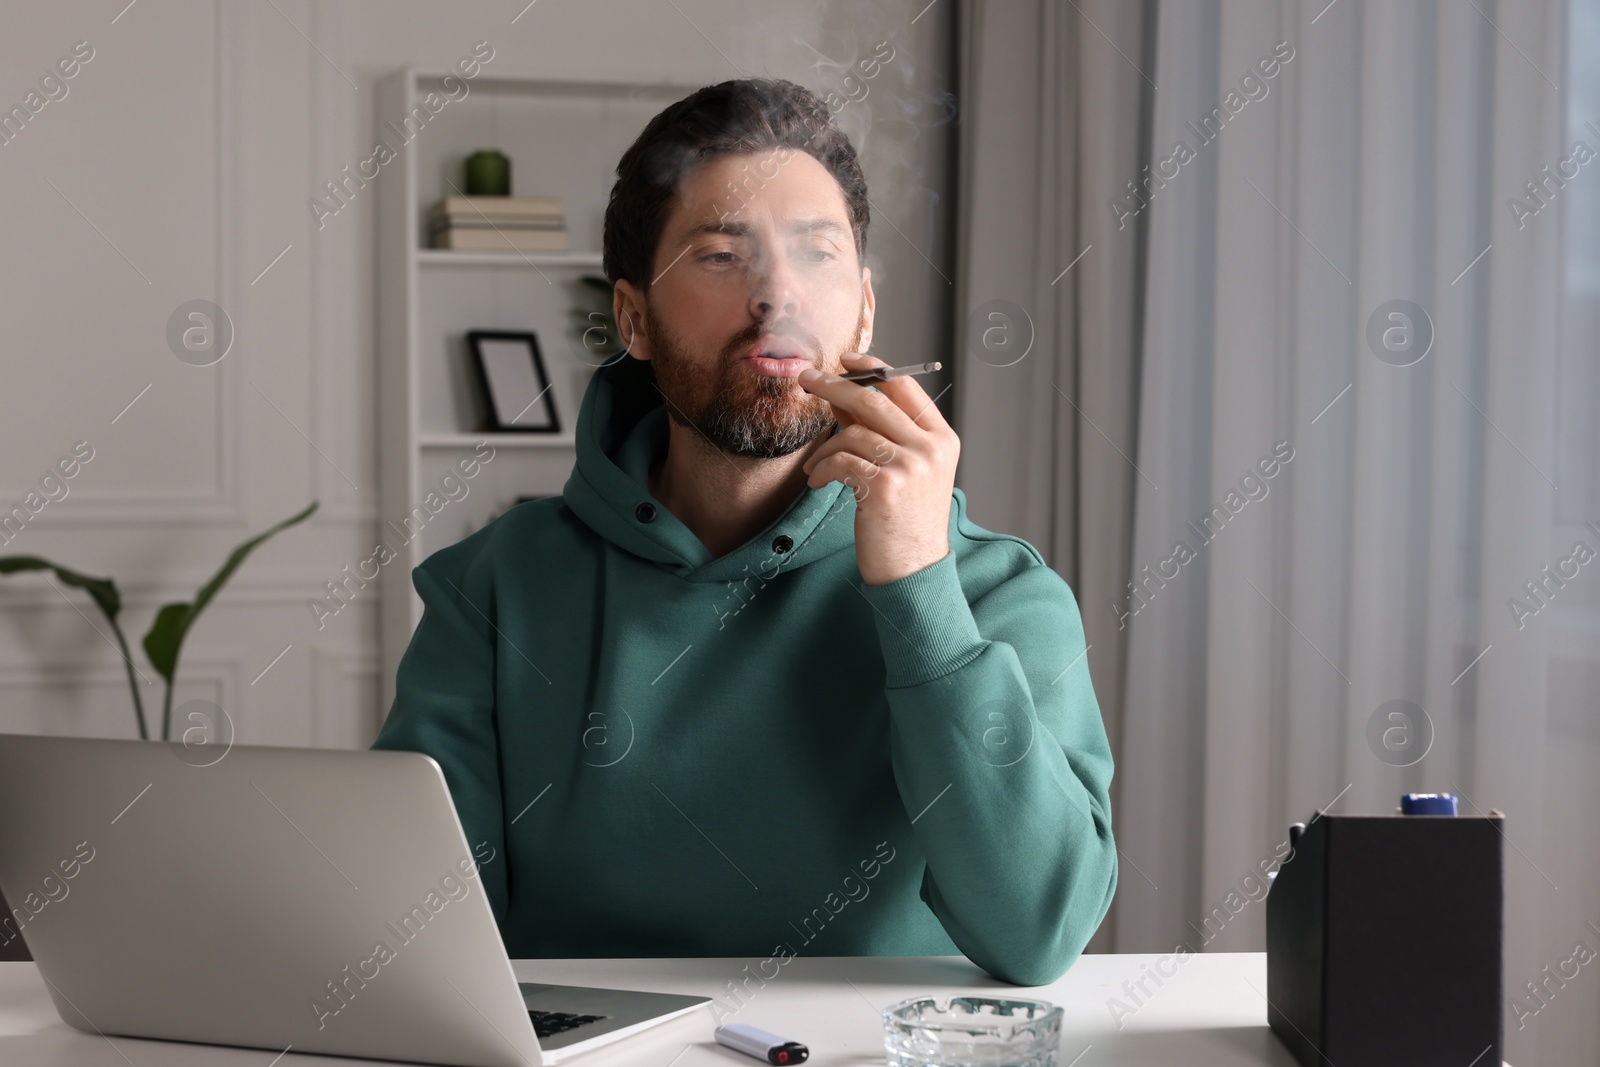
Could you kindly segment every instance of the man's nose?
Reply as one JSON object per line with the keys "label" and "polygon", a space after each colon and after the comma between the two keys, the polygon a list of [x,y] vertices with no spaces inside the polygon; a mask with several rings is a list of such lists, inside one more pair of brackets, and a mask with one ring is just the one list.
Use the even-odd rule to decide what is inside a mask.
{"label": "man's nose", "polygon": [[784,256],[768,253],[758,257],[751,274],[750,310],[757,318],[796,317],[800,310],[800,292],[799,281],[793,266]]}

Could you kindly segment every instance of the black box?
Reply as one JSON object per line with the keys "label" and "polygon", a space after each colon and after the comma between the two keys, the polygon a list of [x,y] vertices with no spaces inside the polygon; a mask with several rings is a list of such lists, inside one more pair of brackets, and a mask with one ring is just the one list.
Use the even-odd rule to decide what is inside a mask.
{"label": "black box", "polygon": [[1292,855],[1277,872],[1266,900],[1269,1027],[1304,1067],[1500,1067],[1503,1042],[1503,816],[1493,811],[1487,817],[1318,815],[1294,842]]}

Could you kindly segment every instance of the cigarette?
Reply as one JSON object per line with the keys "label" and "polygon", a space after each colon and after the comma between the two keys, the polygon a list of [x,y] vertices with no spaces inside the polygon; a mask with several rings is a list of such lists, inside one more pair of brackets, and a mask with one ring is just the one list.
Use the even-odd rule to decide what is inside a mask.
{"label": "cigarette", "polygon": [[939,362],[927,363],[896,368],[880,367],[843,374],[832,379],[858,382],[867,381],[882,381],[900,377],[917,375],[939,371],[943,365]]}

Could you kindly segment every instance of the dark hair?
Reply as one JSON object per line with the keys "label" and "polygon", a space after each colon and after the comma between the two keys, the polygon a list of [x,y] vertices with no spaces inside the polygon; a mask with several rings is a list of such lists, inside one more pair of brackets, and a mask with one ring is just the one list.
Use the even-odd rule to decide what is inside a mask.
{"label": "dark hair", "polygon": [[696,165],[713,156],[787,147],[807,152],[829,170],[841,188],[850,218],[858,259],[864,263],[869,213],[866,182],[853,147],[846,135],[834,124],[830,111],[814,93],[791,81],[767,78],[746,78],[704,87],[656,114],[619,161],[603,225],[603,269],[612,284],[623,278],[647,292],[655,255],[678,185]]}

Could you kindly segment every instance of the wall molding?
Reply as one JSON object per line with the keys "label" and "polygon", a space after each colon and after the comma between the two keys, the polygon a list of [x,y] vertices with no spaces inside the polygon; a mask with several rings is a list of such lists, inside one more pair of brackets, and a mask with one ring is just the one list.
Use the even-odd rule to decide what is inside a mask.
{"label": "wall molding", "polygon": [[[352,272],[338,271],[339,246],[308,229],[309,332],[313,350],[309,366],[310,400],[314,438],[339,457],[344,470],[356,465],[354,450],[348,447],[352,439],[338,430],[357,421],[340,415],[341,383],[329,370],[331,362],[322,356],[342,349],[335,330],[334,302],[324,295],[337,289],[336,279],[360,274],[360,263],[351,262]],[[313,176],[307,187],[316,188],[315,174],[336,174],[339,167],[330,165],[343,141],[337,135],[338,118],[350,113],[348,84],[326,63],[312,57],[308,96],[309,161]],[[376,469],[368,488],[352,493],[344,479],[331,469],[328,462],[313,452],[308,480],[317,499],[329,502],[325,510],[331,519],[378,524]],[[338,5],[308,3],[310,22],[309,36],[324,54],[342,56],[342,8]],[[357,107],[358,144],[366,133],[369,117],[365,108]],[[370,240],[360,245],[362,255],[375,267]],[[372,366],[380,364],[374,352]],[[367,482],[365,472],[356,476]],[[375,405],[370,414],[377,419]]]}
{"label": "wall molding", "polygon": [[[299,570],[292,574],[267,572],[248,579],[237,575],[228,581],[210,606],[291,604],[298,605],[325,593],[321,583],[338,578],[339,574]],[[190,576],[176,575],[157,582],[117,582],[124,612],[190,598],[214,572]],[[9,578],[0,583],[0,610],[35,610],[45,607],[70,608],[48,582],[38,578]],[[359,608],[376,607],[378,600],[377,580],[373,578],[350,605]],[[87,603],[87,593],[62,587],[79,607]]]}
{"label": "wall molding", "polygon": [[[310,722],[311,744],[317,747],[349,747],[353,742],[360,747],[368,747],[380,728],[385,711],[377,707],[380,696],[380,657],[370,652],[343,652],[312,647],[311,652],[311,688],[312,706],[317,712]],[[352,681],[365,684],[370,691],[371,706],[364,708],[347,708],[336,686]],[[329,718],[337,708],[343,723],[333,723]]]}
{"label": "wall molding", "polygon": [[[122,663],[99,662],[91,665],[46,664],[10,661],[0,663],[0,690],[8,694],[10,706],[15,707],[17,690],[25,688],[69,688],[80,692],[103,688],[114,689],[121,698],[124,732],[111,736],[137,738],[137,731],[129,698],[126,668]],[[237,729],[243,661],[248,649],[242,644],[187,651],[180,664],[179,686],[192,691],[196,683],[212,682],[218,695],[215,699],[233,718]],[[164,685],[145,663],[139,668],[153,683],[141,689],[146,721],[152,737],[159,736]],[[22,724],[0,716],[7,729],[17,730]],[[180,723],[174,720],[174,735],[181,736]],[[175,695],[174,713],[182,701]]]}
{"label": "wall molding", "polygon": [[[85,526],[134,523],[146,525],[187,524],[244,525],[252,521],[246,505],[246,475],[240,463],[242,449],[236,436],[241,423],[243,376],[236,359],[223,359],[216,367],[214,386],[216,420],[215,453],[218,457],[217,478],[211,495],[102,494],[82,501],[59,521]],[[213,0],[215,36],[212,73],[219,103],[214,138],[216,171],[218,178],[215,225],[215,277],[220,280],[216,301],[233,316],[240,306],[237,263],[239,246],[240,181],[235,134],[242,122],[241,94],[236,76],[242,45],[234,24],[233,8],[222,0]],[[34,486],[0,491],[0,500],[20,502]]]}

